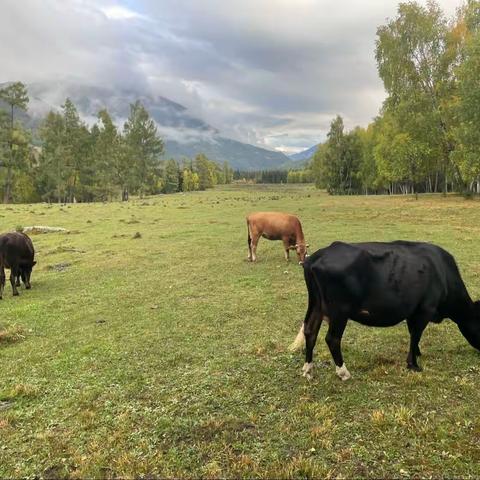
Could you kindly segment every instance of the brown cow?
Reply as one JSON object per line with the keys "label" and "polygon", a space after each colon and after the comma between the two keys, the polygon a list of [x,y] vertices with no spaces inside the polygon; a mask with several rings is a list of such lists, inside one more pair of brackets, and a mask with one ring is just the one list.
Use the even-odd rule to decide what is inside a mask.
{"label": "brown cow", "polygon": [[10,280],[14,296],[19,295],[17,287],[20,285],[20,277],[28,290],[31,288],[30,280],[32,269],[36,263],[34,260],[34,248],[30,238],[25,234],[17,232],[13,232],[0,235],[0,300],[2,296],[5,283],[5,268],[11,269]]}
{"label": "brown cow", "polygon": [[285,253],[285,259],[289,262],[289,250],[296,250],[300,265],[304,262],[307,252],[308,244],[306,244],[300,221],[296,216],[290,214],[277,212],[255,212],[247,216],[248,240],[248,250],[249,248],[248,260],[255,262],[257,258],[256,255],[256,249],[261,236],[270,240],[282,240],[284,245]]}

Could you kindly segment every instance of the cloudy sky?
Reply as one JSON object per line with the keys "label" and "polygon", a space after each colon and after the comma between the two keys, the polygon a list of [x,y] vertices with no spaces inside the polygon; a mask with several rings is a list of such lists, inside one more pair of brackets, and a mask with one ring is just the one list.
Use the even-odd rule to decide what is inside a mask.
{"label": "cloudy sky", "polygon": [[[324,139],[332,117],[341,113],[348,127],[367,124],[378,111],[384,96],[374,60],[375,29],[396,14],[397,0],[2,0],[0,20],[0,81],[57,81],[68,76],[90,84],[131,87],[163,96],[180,103],[228,136],[250,143],[290,153],[309,147]],[[440,4],[450,16],[462,0],[440,0]]]}

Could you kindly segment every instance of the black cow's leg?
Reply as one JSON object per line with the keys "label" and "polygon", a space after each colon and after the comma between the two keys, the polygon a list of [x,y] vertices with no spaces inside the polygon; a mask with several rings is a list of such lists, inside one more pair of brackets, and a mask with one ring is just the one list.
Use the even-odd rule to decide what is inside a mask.
{"label": "black cow's leg", "polygon": [[3,266],[0,266],[0,299],[4,298],[3,297],[3,293],[5,285],[6,278],[4,268]]}
{"label": "black cow's leg", "polygon": [[346,367],[343,358],[341,350],[341,341],[348,319],[346,316],[331,316],[328,330],[325,340],[329,348],[336,366],[336,374],[343,380],[347,380],[351,378],[351,374]]}
{"label": "black cow's leg", "polygon": [[316,342],[318,334],[323,318],[323,314],[319,305],[314,301],[309,300],[309,304],[304,322],[304,326],[303,328],[306,346],[306,352],[305,363],[303,367],[303,376],[310,378],[312,377],[313,367],[313,352]]}
{"label": "black cow's leg", "polygon": [[13,296],[18,296],[19,294],[16,284],[16,279],[19,274],[19,272],[18,268],[12,267],[11,268],[10,281],[12,288],[13,292]]}
{"label": "black cow's leg", "polygon": [[[412,335],[412,332],[411,321],[407,320],[407,324],[410,336]],[[416,350],[416,356],[420,356],[422,355],[420,349],[419,350],[419,346],[417,343]]]}
{"label": "black cow's leg", "polygon": [[21,277],[26,289],[28,290],[31,289],[30,276],[31,278],[31,272],[25,272],[25,271],[21,273]]}
{"label": "black cow's leg", "polygon": [[416,315],[406,320],[409,329],[410,335],[410,347],[409,352],[407,358],[407,368],[414,371],[422,371],[422,368],[418,365],[417,361],[417,357],[419,353],[419,342],[424,330],[429,322],[428,316],[424,314],[422,316]]}
{"label": "black cow's leg", "polygon": [[16,277],[16,287],[20,287],[21,286],[20,277],[21,274],[19,272]]}

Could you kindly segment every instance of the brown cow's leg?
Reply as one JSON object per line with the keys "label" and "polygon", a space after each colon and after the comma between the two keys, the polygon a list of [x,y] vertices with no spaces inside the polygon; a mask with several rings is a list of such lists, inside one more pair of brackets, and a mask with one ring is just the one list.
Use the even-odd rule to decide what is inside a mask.
{"label": "brown cow's leg", "polygon": [[288,263],[289,259],[290,244],[288,239],[283,238],[283,241],[285,253],[285,259]]}
{"label": "brown cow's leg", "polygon": [[248,252],[248,257],[247,257],[249,261],[252,261],[252,240],[250,232],[250,226],[248,220],[247,221],[247,234]]}
{"label": "brown cow's leg", "polygon": [[3,266],[0,266],[0,299],[4,298],[3,297],[3,293],[5,285],[6,278],[4,268]]}
{"label": "brown cow's leg", "polygon": [[343,380],[348,380],[351,376],[344,363],[341,348],[341,341],[348,319],[347,317],[336,315],[330,317],[330,321],[328,331],[325,340],[329,348],[336,366],[336,374]]}
{"label": "brown cow's leg", "polygon": [[11,268],[10,281],[12,288],[13,292],[13,296],[18,296],[19,294],[18,290],[16,286],[16,279],[19,274],[18,268],[16,268],[12,266]]}
{"label": "brown cow's leg", "polygon": [[252,239],[251,246],[251,250],[252,254],[251,261],[256,262],[257,259],[256,252],[257,247],[260,236],[260,235],[253,234]]}

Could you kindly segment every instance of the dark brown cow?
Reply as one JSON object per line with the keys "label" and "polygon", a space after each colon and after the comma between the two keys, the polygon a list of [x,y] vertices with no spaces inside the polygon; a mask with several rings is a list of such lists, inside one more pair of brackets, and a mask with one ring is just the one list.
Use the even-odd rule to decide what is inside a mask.
{"label": "dark brown cow", "polygon": [[30,280],[32,269],[36,263],[34,260],[34,248],[31,239],[25,234],[17,232],[13,232],[0,235],[0,299],[2,299],[6,278],[4,269],[7,268],[11,270],[10,279],[14,296],[19,295],[17,287],[20,286],[20,277],[27,289],[31,288]]}
{"label": "dark brown cow", "polygon": [[290,214],[277,212],[256,212],[247,216],[248,240],[248,260],[255,262],[257,258],[256,253],[258,242],[261,236],[270,240],[282,240],[284,245],[285,253],[285,259],[289,261],[289,250],[296,250],[299,262],[303,263],[307,254],[308,243],[306,244],[300,221],[296,216]]}

